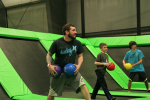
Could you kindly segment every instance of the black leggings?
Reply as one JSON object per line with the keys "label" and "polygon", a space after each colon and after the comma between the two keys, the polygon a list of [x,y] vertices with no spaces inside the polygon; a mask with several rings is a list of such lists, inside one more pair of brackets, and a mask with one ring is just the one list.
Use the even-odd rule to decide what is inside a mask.
{"label": "black leggings", "polygon": [[97,81],[94,88],[91,98],[91,99],[95,99],[98,91],[100,88],[101,86],[108,100],[110,100],[112,97],[108,90],[106,82],[104,76],[106,71],[104,70],[95,70],[97,77]]}

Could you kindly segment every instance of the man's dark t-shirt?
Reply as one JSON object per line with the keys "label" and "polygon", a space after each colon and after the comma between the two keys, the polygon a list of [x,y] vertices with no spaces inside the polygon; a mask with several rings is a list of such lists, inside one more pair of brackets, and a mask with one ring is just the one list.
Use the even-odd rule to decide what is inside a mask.
{"label": "man's dark t-shirt", "polygon": [[[96,60],[94,61],[105,63],[103,62],[108,63],[108,56],[105,54],[101,52],[101,53],[98,54]],[[106,70],[106,67],[103,65],[97,65],[97,69],[102,69]]]}
{"label": "man's dark t-shirt", "polygon": [[50,53],[52,54],[56,53],[55,57],[54,64],[61,66],[63,68],[66,64],[71,63],[75,64],[73,63],[75,63],[76,54],[80,54],[83,53],[83,48],[81,42],[75,39],[71,40],[73,41],[68,42],[63,39],[65,38],[60,38],[56,40],[52,43],[52,44],[49,50]]}

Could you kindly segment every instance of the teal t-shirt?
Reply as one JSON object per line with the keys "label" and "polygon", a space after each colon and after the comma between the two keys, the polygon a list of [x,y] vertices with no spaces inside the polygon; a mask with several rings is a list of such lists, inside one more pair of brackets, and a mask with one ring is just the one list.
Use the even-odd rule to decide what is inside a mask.
{"label": "teal t-shirt", "polygon": [[[127,62],[131,64],[136,64],[140,59],[144,57],[144,56],[141,50],[137,49],[133,52],[130,50],[127,52],[124,58],[124,59],[129,61]],[[141,72],[145,71],[144,68],[143,64],[141,63],[137,65],[132,68],[129,72]]]}

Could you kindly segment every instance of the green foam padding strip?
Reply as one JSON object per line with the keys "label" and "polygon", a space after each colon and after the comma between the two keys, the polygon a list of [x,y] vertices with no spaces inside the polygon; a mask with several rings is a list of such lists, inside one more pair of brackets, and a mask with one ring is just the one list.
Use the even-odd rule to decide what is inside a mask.
{"label": "green foam padding strip", "polygon": [[145,45],[150,45],[150,38],[149,40],[150,36],[150,35],[143,35],[141,36],[131,36],[117,37],[108,37],[94,38],[90,38],[86,39],[95,47],[98,47],[100,43],[106,43],[108,47],[121,47],[128,46],[130,41],[136,41],[138,46]]}
{"label": "green foam padding strip", "polygon": [[[121,77],[118,75],[118,73],[122,74],[122,76],[124,76],[125,78],[127,77],[126,74],[123,73],[120,73],[120,70],[122,70],[118,66],[115,66],[115,70],[114,71],[109,71],[107,70],[108,73],[113,77],[114,80],[117,82],[122,88],[127,89],[127,82],[121,79]],[[100,49],[97,49],[92,46],[86,45],[86,46],[96,58],[97,56],[101,52]],[[117,64],[109,57],[109,54],[108,57],[109,57],[109,62],[112,62],[115,63],[115,65]],[[117,73],[117,72],[119,72]]]}
{"label": "green foam padding strip", "polygon": [[47,100],[47,96],[45,96],[34,94],[30,94],[28,95],[23,95],[15,96],[11,99],[20,100]]}
{"label": "green foam padding strip", "polygon": [[91,42],[94,47],[99,47],[99,44],[102,43],[106,43],[108,47],[117,47],[124,46],[128,46],[129,42],[131,41],[135,41],[135,36],[127,36],[123,37],[110,37],[96,38],[92,38],[86,39]]}
{"label": "green foam padding strip", "polygon": [[150,97],[146,97],[148,98],[140,98],[128,99],[131,100],[150,100]]}
{"label": "green foam padding strip", "polygon": [[9,96],[10,97],[12,97],[18,95],[31,94],[31,92],[28,88],[24,83],[13,67],[5,55],[1,49],[0,50],[0,82],[2,86],[6,92]]}
{"label": "green foam padding strip", "polygon": [[136,39],[137,45],[141,46],[142,44],[142,46],[145,45],[150,45],[150,35],[144,35],[140,36],[136,36]]}
{"label": "green foam padding strip", "polygon": [[36,32],[34,33],[38,36],[39,40],[46,40],[53,41],[53,39],[50,35],[50,33],[44,33]]}
{"label": "green foam padding strip", "polygon": [[[48,52],[51,45],[52,45],[53,41],[44,40],[40,40],[40,42],[46,50]],[[55,54],[51,57],[54,59],[55,59]]]}
{"label": "green foam padding strip", "polygon": [[98,38],[87,38],[87,39],[91,44],[93,47],[96,42]]}
{"label": "green foam padding strip", "polygon": [[[132,82],[132,85],[134,85],[134,87],[131,86],[131,89],[136,90],[146,90],[146,87],[144,82]],[[150,87],[150,82],[149,85]]]}
{"label": "green foam padding strip", "polygon": [[91,45],[91,44],[88,40],[84,38],[76,37],[76,39],[80,41],[82,44],[83,45]]}
{"label": "green foam padding strip", "polygon": [[31,31],[19,30],[15,29],[5,28],[0,27],[0,36],[6,37],[17,38],[26,39],[39,40],[38,36],[34,33],[36,32]]}
{"label": "green foam padding strip", "polygon": [[[121,96],[125,96],[136,97],[150,97],[150,94],[148,93],[144,93],[132,92],[128,92],[114,91],[109,91],[111,95]],[[98,94],[105,95],[104,92],[105,91],[100,90],[99,89]]]}
{"label": "green foam padding strip", "polygon": [[[13,99],[20,100],[47,100],[47,96],[40,95],[34,94],[29,94],[31,95],[26,95],[14,96]],[[55,97],[55,100],[84,100],[86,99],[81,99],[71,98],[67,98]]]}
{"label": "green foam padding strip", "polygon": [[64,35],[52,34],[49,35],[53,38],[53,41],[58,39],[59,38],[63,37]]}
{"label": "green foam padding strip", "polygon": [[47,51],[49,51],[50,46],[52,45],[53,41],[44,40],[40,40],[40,42],[46,50]]}

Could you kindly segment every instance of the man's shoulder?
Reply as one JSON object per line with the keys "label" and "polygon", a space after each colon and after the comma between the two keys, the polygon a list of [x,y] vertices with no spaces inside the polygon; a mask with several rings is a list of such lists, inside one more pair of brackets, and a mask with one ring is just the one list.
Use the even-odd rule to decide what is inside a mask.
{"label": "man's shoulder", "polygon": [[126,54],[132,53],[132,51],[130,49],[129,52],[128,50]]}
{"label": "man's shoulder", "polygon": [[105,55],[101,52],[97,55],[100,56]]}
{"label": "man's shoulder", "polygon": [[74,38],[74,42],[80,44],[82,43],[78,40],[76,39],[75,39]]}
{"label": "man's shoulder", "polygon": [[137,49],[135,49],[137,50],[135,51],[142,52],[141,50]]}
{"label": "man's shoulder", "polygon": [[63,41],[63,37],[62,37],[60,38],[59,38],[53,41],[56,42]]}

